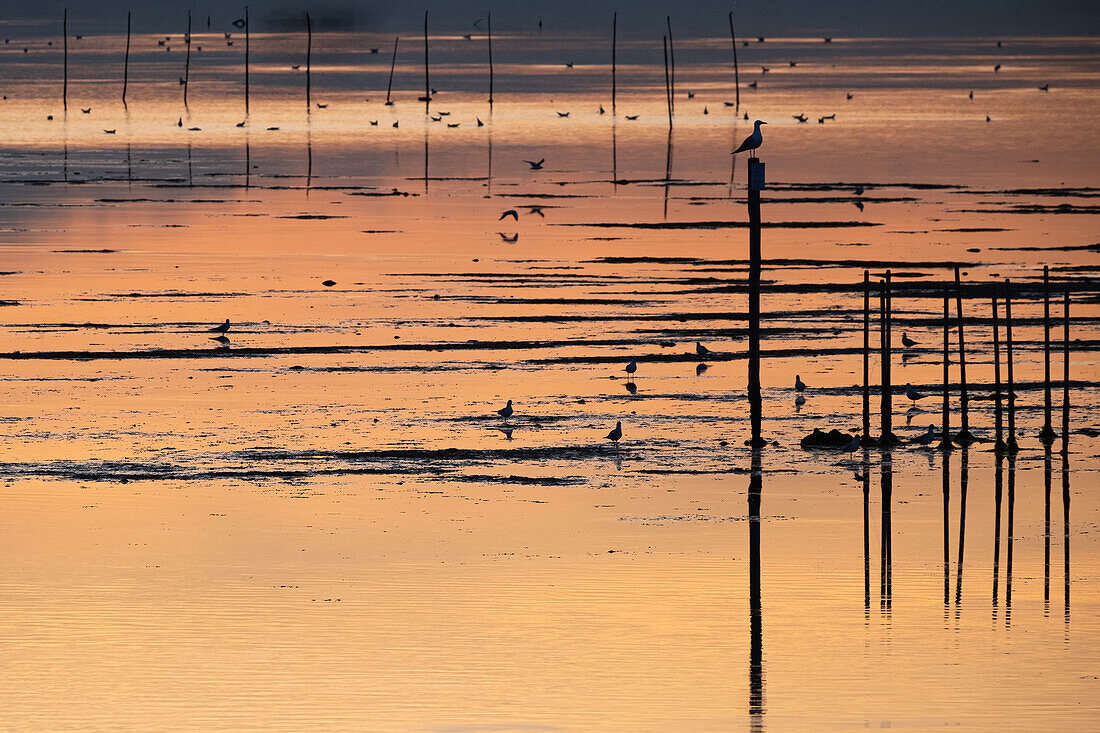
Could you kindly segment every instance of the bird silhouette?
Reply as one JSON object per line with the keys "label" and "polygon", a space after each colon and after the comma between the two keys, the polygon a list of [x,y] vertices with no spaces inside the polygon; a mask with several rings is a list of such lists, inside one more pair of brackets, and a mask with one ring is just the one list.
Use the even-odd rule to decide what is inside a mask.
{"label": "bird silhouette", "polygon": [[602,115],[605,114],[605,110],[602,105],[603,104],[600,104],[598,109],[598,113]]}
{"label": "bird silhouette", "polygon": [[116,129],[109,129],[111,130],[104,129],[104,133],[107,134],[116,134]]}
{"label": "bird silhouette", "polygon": [[852,453],[860,447],[860,435],[854,435],[849,443],[842,447],[842,451],[849,453]]}
{"label": "bird silhouette", "polygon": [[617,421],[616,427],[607,434],[606,438],[616,442],[620,440],[623,434],[621,421]]}
{"label": "bird silhouette", "polygon": [[543,158],[538,161],[523,160],[529,165],[531,170],[542,170],[546,159]]}
{"label": "bird silhouette", "polygon": [[800,375],[796,375],[795,387],[796,391],[801,392],[806,391],[807,385],[801,381]]}
{"label": "bird silhouette", "polygon": [[371,126],[378,126],[379,122],[378,120],[369,120],[370,127]]}
{"label": "bird silhouette", "polygon": [[935,438],[935,426],[932,424],[928,424],[927,432],[913,439],[912,442],[916,444],[925,445],[930,445]]}
{"label": "bird silhouette", "polygon": [[698,356],[706,356],[712,354],[711,350],[704,345],[700,342],[696,342],[695,348]]}
{"label": "bird silhouette", "polygon": [[919,343],[908,337],[907,333],[903,333],[902,342],[904,347],[909,348]]}
{"label": "bird silhouette", "polygon": [[81,112],[85,114],[89,114],[92,110],[92,108],[81,108]]}
{"label": "bird silhouette", "polygon": [[484,126],[484,123],[479,119],[481,118],[475,118],[477,122],[477,127],[479,127],[479,128]]}
{"label": "bird silhouette", "polygon": [[557,113],[558,117],[562,118],[566,118],[569,117],[570,112],[564,112],[558,111]]}
{"label": "bird silhouette", "polygon": [[514,243],[518,241],[519,236],[518,232],[513,234],[509,236],[502,232],[498,232],[498,234],[501,238],[503,242],[508,243]]}
{"label": "bird silhouette", "polygon": [[219,325],[208,330],[208,332],[223,333],[227,333],[230,329],[230,322],[228,318],[223,323]]}
{"label": "bird silhouette", "polygon": [[626,115],[624,116],[626,120],[628,120],[633,121],[638,119],[639,115],[635,114],[636,115]]}
{"label": "bird silhouette", "polygon": [[768,123],[757,119],[754,123],[754,129],[753,133],[749,135],[733,153],[736,154],[745,151],[750,151],[750,157],[755,157],[754,151],[761,146],[763,141],[760,126]]}
{"label": "bird silhouette", "polygon": [[906,397],[913,401],[915,405],[917,400],[923,399],[926,395],[923,395],[909,384],[906,384],[905,393]]}
{"label": "bird silhouette", "polygon": [[510,209],[503,212],[497,221],[501,221],[510,216],[515,220],[518,221],[518,212],[514,209]]}
{"label": "bird silhouette", "polygon": [[800,123],[804,123],[809,119],[803,112],[798,115],[791,116],[795,119]]}
{"label": "bird silhouette", "polygon": [[637,371],[637,364],[636,360],[631,360],[626,366],[624,370],[628,375],[634,375]]}
{"label": "bird silhouette", "polygon": [[506,406],[500,409],[496,410],[497,414],[506,419],[510,418],[514,413],[513,405],[513,401],[509,399],[507,402]]}

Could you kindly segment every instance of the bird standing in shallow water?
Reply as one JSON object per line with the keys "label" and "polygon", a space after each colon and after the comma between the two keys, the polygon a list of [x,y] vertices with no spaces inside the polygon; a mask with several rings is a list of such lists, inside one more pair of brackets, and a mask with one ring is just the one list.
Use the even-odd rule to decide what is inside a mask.
{"label": "bird standing in shallow water", "polygon": [[935,437],[935,426],[929,423],[927,432],[913,439],[913,443],[924,445],[930,445],[933,441]]}
{"label": "bird standing in shallow water", "polygon": [[208,332],[221,333],[225,333],[229,331],[230,327],[230,322],[227,318],[224,323],[217,326],[208,330]]}
{"label": "bird standing in shallow water", "polygon": [[807,386],[800,378],[800,375],[796,375],[795,387],[796,391],[801,392],[805,391]]}
{"label": "bird standing in shallow water", "polygon": [[696,351],[697,355],[702,356],[706,356],[712,353],[706,346],[699,342],[696,342]]}
{"label": "bird standing in shallow water", "polygon": [[852,453],[860,447],[860,435],[853,435],[851,441],[841,449],[845,452]]}
{"label": "bird standing in shallow water", "polygon": [[754,151],[758,149],[762,144],[762,134],[760,128],[761,125],[767,124],[766,122],[759,120],[754,121],[754,130],[741,144],[732,154],[736,154],[745,151],[750,151],[750,157],[756,157]]}
{"label": "bird standing in shallow water", "polygon": [[913,401],[914,403],[918,400],[924,398],[925,396],[912,387],[911,384],[907,384],[905,393],[906,397]]}
{"label": "bird standing in shallow water", "polygon": [[907,333],[903,333],[902,342],[904,347],[909,348],[917,344],[917,342],[908,337]]}
{"label": "bird standing in shallow water", "polygon": [[621,421],[617,421],[616,427],[607,434],[606,438],[616,442],[620,440],[622,436],[622,426]]}
{"label": "bird standing in shallow water", "polygon": [[514,413],[513,405],[513,401],[509,399],[505,407],[500,409],[496,411],[498,415],[506,419],[510,418]]}
{"label": "bird standing in shallow water", "polygon": [[631,360],[631,362],[625,367],[625,371],[628,375],[632,375],[636,373],[637,369],[637,365],[636,360]]}

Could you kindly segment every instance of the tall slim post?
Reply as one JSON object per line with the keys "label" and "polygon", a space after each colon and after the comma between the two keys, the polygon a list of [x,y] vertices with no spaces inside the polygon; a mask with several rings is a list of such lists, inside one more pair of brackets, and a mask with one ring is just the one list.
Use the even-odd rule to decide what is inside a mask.
{"label": "tall slim post", "polygon": [[1006,277],[1005,285],[1006,349],[1008,402],[1008,438],[1006,442],[1007,449],[1011,452],[1018,450],[1015,427],[1015,405],[1012,322],[1010,281]]}
{"label": "tall slim post", "polygon": [[673,40],[673,36],[671,26],[670,16],[666,15],[666,22],[668,33],[668,38],[670,70],[670,82],[669,86],[670,94],[670,106],[674,112],[675,102],[675,62]]}
{"label": "tall slim post", "polygon": [[612,82],[612,114],[615,115],[616,111],[616,75],[617,31],[617,11],[613,15],[612,59],[611,60]]}
{"label": "tall slim post", "polygon": [[250,107],[250,90],[249,67],[250,45],[250,29],[248,7],[246,4],[245,9],[245,38],[246,42],[245,51],[245,99],[246,117],[249,113]]}
{"label": "tall slim post", "polygon": [[187,34],[185,39],[186,47],[185,68],[183,98],[185,109],[188,105],[189,68],[191,48],[191,33],[192,21],[191,12],[188,10],[188,17]]}
{"label": "tall slim post", "polygon": [[735,112],[739,111],[740,94],[739,85],[739,71],[737,53],[737,45],[733,21],[733,14],[731,10],[728,16],[730,29],[733,57],[735,88]]}
{"label": "tall slim post", "polygon": [[125,108],[128,85],[128,66],[131,41],[131,11],[127,11],[127,28],[126,47],[124,59],[124,75],[122,95],[122,101]]}
{"label": "tall slim post", "polygon": [[312,41],[311,18],[310,14],[307,10],[306,14],[307,36],[306,71],[306,94],[307,112],[311,110],[311,55]]}
{"label": "tall slim post", "polygon": [[1000,350],[999,327],[997,305],[997,298],[993,294],[991,303],[992,313],[994,360],[995,394],[995,451],[1000,452],[1006,448],[1003,438],[1002,395],[1000,360]]}
{"label": "tall slim post", "polygon": [[749,355],[748,394],[752,435],[750,445],[754,448],[762,447],[765,443],[761,435],[762,407],[760,380],[760,291],[761,269],[761,227],[760,192],[764,184],[764,164],[757,158],[750,158],[748,165],[749,261],[748,285],[749,335]]}
{"label": "tall slim post", "polygon": [[491,13],[487,14],[488,44],[489,76],[489,97],[488,101],[491,106],[494,101],[494,74],[492,48]]}
{"label": "tall slim post", "polygon": [[669,126],[671,130],[673,122],[673,115],[669,71],[669,62],[667,37],[663,37],[665,75],[666,97],[666,105],[668,113]]}
{"label": "tall slim post", "polygon": [[1050,337],[1050,301],[1049,266],[1044,266],[1043,274],[1044,294],[1044,313],[1043,317],[1044,329],[1044,425],[1040,432],[1040,439],[1043,444],[1049,446],[1054,440],[1056,436],[1052,427],[1051,362]]}
{"label": "tall slim post", "polygon": [[957,265],[954,269],[958,336],[959,344],[960,401],[961,428],[956,440],[963,445],[967,445],[973,442],[973,438],[969,430],[968,413],[968,390],[966,372],[964,327],[962,307],[960,270]]}
{"label": "tall slim post", "polygon": [[67,21],[67,7],[63,11],[63,108],[67,113],[67,97],[68,75],[68,44]]}
{"label": "tall slim post", "polygon": [[950,432],[949,403],[949,351],[950,343],[949,292],[945,286],[943,301],[943,332],[942,381],[943,385],[942,406],[942,417],[941,440],[938,447],[943,450],[952,450],[953,446]]}
{"label": "tall slim post", "polygon": [[1070,415],[1070,319],[1070,303],[1069,292],[1067,288],[1064,292],[1063,346],[1063,393],[1062,416],[1062,448],[1060,452],[1064,455],[1068,455],[1069,449]]}
{"label": "tall slim post", "polygon": [[863,423],[862,436],[864,440],[870,439],[870,393],[869,376],[870,354],[870,294],[869,271],[865,269],[863,284],[864,288],[863,319],[863,375],[862,398]]}
{"label": "tall slim post", "polygon": [[881,443],[884,447],[894,443],[895,439],[892,433],[892,389],[890,369],[890,298],[891,274],[889,269],[881,283],[880,304],[880,338],[881,360],[881,396],[880,409],[881,431]]}
{"label": "tall slim post", "polygon": [[430,103],[431,99],[430,86],[429,55],[428,24],[429,11],[425,10],[424,19],[424,56],[425,78],[425,93],[424,97],[426,113],[430,113]]}
{"label": "tall slim post", "polygon": [[398,46],[399,36],[395,36],[395,39],[393,53],[391,61],[391,66],[387,88],[387,95],[385,105],[391,107],[393,103],[391,99],[392,81],[395,67],[396,57]]}

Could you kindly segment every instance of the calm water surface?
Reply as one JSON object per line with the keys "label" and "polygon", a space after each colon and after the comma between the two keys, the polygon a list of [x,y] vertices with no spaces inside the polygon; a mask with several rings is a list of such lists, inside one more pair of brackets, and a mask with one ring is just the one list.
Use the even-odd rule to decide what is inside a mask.
{"label": "calm water surface", "polygon": [[[0,720],[8,730],[676,731],[910,729],[1089,730],[1100,717],[1097,455],[1097,240],[1100,80],[1095,39],[869,39],[773,39],[741,48],[741,114],[735,114],[727,38],[677,40],[676,123],[669,134],[660,43],[622,40],[617,105],[611,114],[607,37],[494,37],[496,104],[488,107],[484,37],[433,36],[431,117],[424,112],[421,47],[402,34],[391,107],[383,104],[393,36],[316,34],[310,112],[305,111],[302,37],[253,33],[250,114],[243,108],[243,40],[195,34],[188,109],[182,105],[183,37],[135,37],[127,109],[120,102],[122,36],[71,38],[69,112],[60,104],[60,53],[12,25],[0,54],[6,97],[0,104],[0,590]],[[897,390],[893,430],[906,440],[939,423],[943,292],[957,264],[967,284],[1012,282],[1019,455],[998,460],[987,443],[946,455],[909,446],[844,454],[800,450],[797,440],[814,428],[860,429],[863,271],[895,282],[893,381],[928,393],[915,407]],[[745,163],[728,152],[764,119],[764,433],[772,441],[754,474],[746,439]],[[1043,452],[1043,265],[1051,271],[1055,380],[1061,379],[1062,291],[1073,299],[1070,454]],[[993,435],[990,288],[964,290],[972,430]],[[228,318],[233,324],[226,347],[205,331]],[[811,385],[804,404],[795,404],[794,375]],[[619,420],[625,436],[618,446],[602,438]],[[1061,431],[1061,382],[1054,391],[1054,426]],[[505,422],[493,412],[511,398],[517,414]],[[640,363],[630,390],[622,367]],[[696,340],[714,352],[700,363]]]}

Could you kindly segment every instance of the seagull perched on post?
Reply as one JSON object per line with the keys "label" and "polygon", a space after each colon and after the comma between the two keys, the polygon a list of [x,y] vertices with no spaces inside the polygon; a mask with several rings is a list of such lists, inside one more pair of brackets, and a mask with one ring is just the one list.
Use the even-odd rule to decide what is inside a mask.
{"label": "seagull perched on post", "polygon": [[514,414],[514,410],[512,406],[512,400],[509,399],[505,407],[500,409],[496,411],[498,415],[506,419],[510,418]]}
{"label": "seagull perched on post", "polygon": [[750,151],[750,157],[756,157],[753,151],[759,148],[762,144],[762,136],[760,126],[768,123],[757,119],[754,123],[754,130],[752,134],[748,136],[732,154],[736,154],[745,151]]}
{"label": "seagull perched on post", "polygon": [[616,427],[607,434],[606,438],[616,442],[620,440],[622,436],[622,425],[621,421],[617,421]]}
{"label": "seagull perched on post", "polygon": [[903,345],[905,348],[909,348],[917,344],[917,342],[907,336],[907,333],[903,333],[902,340]]}

